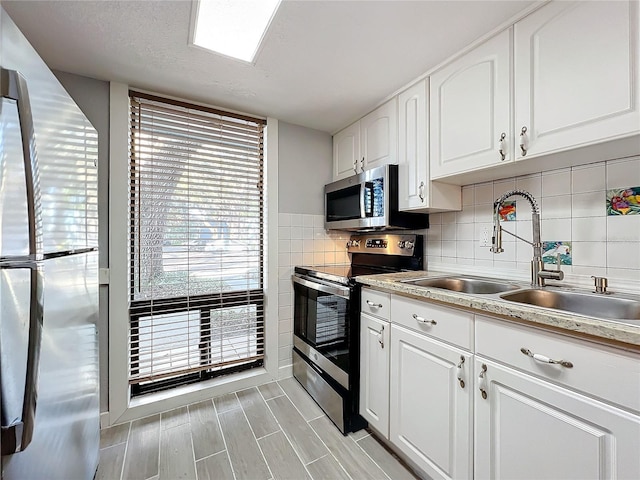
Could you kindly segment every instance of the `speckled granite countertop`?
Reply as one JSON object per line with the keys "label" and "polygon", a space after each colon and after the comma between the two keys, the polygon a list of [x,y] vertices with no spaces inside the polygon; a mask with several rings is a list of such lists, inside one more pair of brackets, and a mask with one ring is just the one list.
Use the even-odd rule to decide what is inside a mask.
{"label": "speckled granite countertop", "polygon": [[[419,299],[426,299],[455,307],[460,307],[474,310],[480,314],[487,314],[501,318],[537,325],[577,336],[594,340],[600,340],[633,350],[640,351],[640,320],[635,324],[607,320],[503,300],[496,294],[485,295],[469,294],[440,289],[412,285],[401,281],[412,279],[459,275],[440,272],[415,271],[398,273],[360,276],[356,277],[357,283]],[[530,288],[528,284],[520,282],[512,282],[507,280],[493,279],[497,281],[520,284],[524,288]]]}

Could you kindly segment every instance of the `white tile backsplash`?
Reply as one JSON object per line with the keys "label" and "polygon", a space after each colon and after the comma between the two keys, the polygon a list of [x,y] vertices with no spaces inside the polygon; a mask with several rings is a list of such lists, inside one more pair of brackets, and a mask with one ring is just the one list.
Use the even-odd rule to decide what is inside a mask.
{"label": "white tile backsplash", "polygon": [[604,217],[606,214],[606,195],[604,190],[601,191],[576,194],[572,195],[571,202],[572,215],[574,218],[579,217],[593,217],[597,216]]}
{"label": "white tile backsplash", "polygon": [[601,192],[606,188],[606,177],[605,170],[606,168],[604,163],[600,163],[596,164],[572,168],[572,193]]}
{"label": "white tile backsplash", "polygon": [[[592,285],[591,275],[607,276],[612,287],[621,290],[639,291],[640,281],[640,215],[606,216],[606,189],[640,186],[640,156],[529,175],[509,179],[463,186],[464,212],[430,215],[431,226],[427,233],[427,265],[434,270],[463,265],[480,274],[494,275],[498,272],[512,273],[515,277],[528,278],[533,247],[505,234],[503,238],[504,254],[492,254],[487,247],[479,247],[485,225],[492,234],[492,203],[500,194],[515,187],[530,192],[539,203],[541,214],[541,236],[543,241],[571,241],[573,249],[573,266],[564,266],[566,284]],[[530,205],[523,197],[515,196],[517,213],[515,222],[503,222],[504,228],[530,241],[532,232]],[[471,211],[473,211],[473,224],[469,220]]]}
{"label": "white tile backsplash", "polygon": [[564,195],[571,191],[571,171],[569,168],[542,173],[542,196],[545,197],[560,195]]}
{"label": "white tile backsplash", "polygon": [[640,186],[640,157],[632,157],[634,158],[624,159],[607,162],[606,167],[606,188],[610,189],[631,187]]}
{"label": "white tile backsplash", "polygon": [[[280,213],[278,218],[279,224],[278,258],[279,262],[278,272],[279,276],[278,284],[279,366],[284,367],[290,365],[292,361],[291,354],[293,323],[293,290],[291,277],[295,265],[329,264],[335,263],[342,264],[350,262],[346,249],[346,241],[351,234],[344,232],[324,231],[324,215],[291,214]],[[455,231],[455,222],[451,226]]]}

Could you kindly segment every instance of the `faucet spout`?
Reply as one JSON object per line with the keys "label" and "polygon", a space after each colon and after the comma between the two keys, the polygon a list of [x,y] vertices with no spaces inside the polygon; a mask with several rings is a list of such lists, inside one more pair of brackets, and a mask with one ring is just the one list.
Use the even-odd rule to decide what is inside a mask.
{"label": "faucet spout", "polygon": [[493,230],[492,245],[490,251],[494,253],[501,253],[505,250],[502,247],[502,234],[503,230],[500,224],[500,209],[505,201],[512,196],[520,196],[526,199],[530,203],[532,212],[532,241],[530,242],[510,232],[505,230],[503,231],[533,246],[533,257],[531,263],[531,282],[533,285],[544,286],[546,278],[562,280],[562,276],[556,272],[549,274],[549,271],[544,269],[542,258],[542,245],[540,231],[540,209],[536,200],[530,192],[516,189],[506,192],[495,200],[493,206]]}

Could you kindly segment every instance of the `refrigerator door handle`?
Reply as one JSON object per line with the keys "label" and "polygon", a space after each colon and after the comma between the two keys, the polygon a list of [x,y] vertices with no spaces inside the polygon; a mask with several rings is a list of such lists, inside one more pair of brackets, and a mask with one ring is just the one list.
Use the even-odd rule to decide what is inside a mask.
{"label": "refrigerator door handle", "polygon": [[41,199],[38,162],[35,135],[29,93],[26,79],[19,71],[1,68],[0,73],[3,79],[0,83],[2,87],[2,97],[16,101],[20,126],[26,186],[28,227],[29,231],[29,253],[32,260],[42,260],[42,236]]}
{"label": "refrigerator door handle", "polygon": [[39,363],[41,345],[43,321],[43,279],[41,263],[33,261],[2,261],[2,269],[27,269],[31,270],[30,279],[30,298],[29,321],[26,376],[21,418],[8,425],[1,425],[1,437],[2,455],[8,455],[25,450],[31,441],[35,425]]}

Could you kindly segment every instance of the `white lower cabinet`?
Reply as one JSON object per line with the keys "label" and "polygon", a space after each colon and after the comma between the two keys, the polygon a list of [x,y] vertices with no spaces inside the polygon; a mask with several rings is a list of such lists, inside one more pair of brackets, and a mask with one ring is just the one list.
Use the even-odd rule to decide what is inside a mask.
{"label": "white lower cabinet", "polygon": [[640,416],[546,381],[476,356],[475,371],[477,379],[475,393],[475,479],[481,479],[636,479],[640,478]]}
{"label": "white lower cabinet", "polygon": [[389,322],[375,318],[365,313],[361,313],[360,332],[360,397],[359,409],[360,413],[370,425],[386,438],[388,438],[389,430],[389,343],[390,333]]}
{"label": "white lower cabinet", "polygon": [[391,330],[390,434],[390,441],[403,453],[432,478],[450,479],[454,478],[467,479],[472,477],[472,446],[471,437],[472,415],[472,375],[472,359],[471,354],[405,328],[392,325]]}
{"label": "white lower cabinet", "polygon": [[640,479],[640,357],[637,353],[606,346],[430,302],[369,290],[363,308],[380,303],[379,318],[363,312],[361,316],[361,373],[360,412],[400,455],[433,479],[550,479]]}

